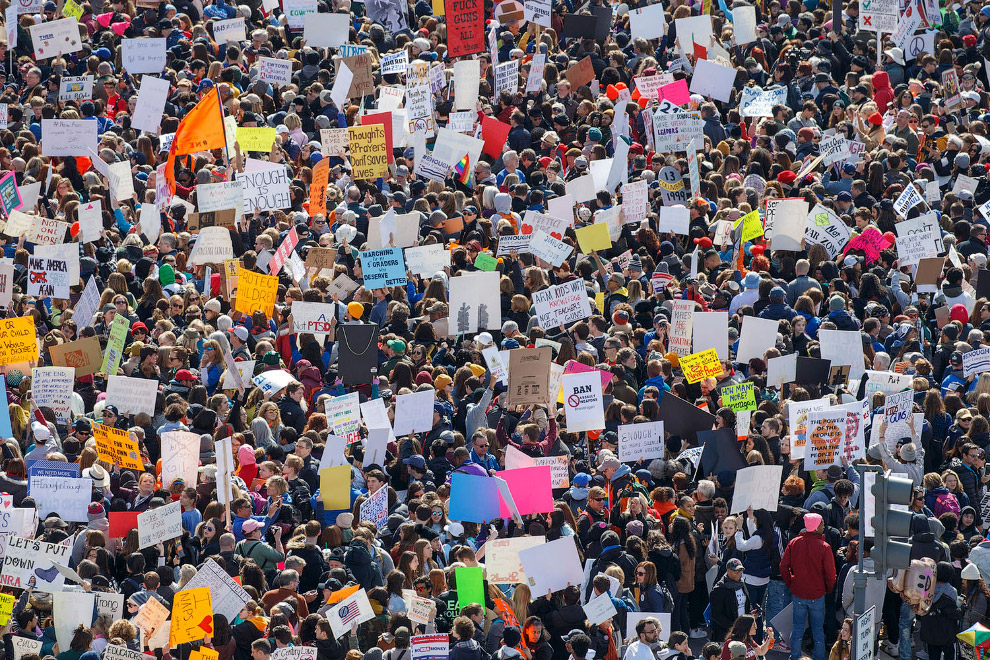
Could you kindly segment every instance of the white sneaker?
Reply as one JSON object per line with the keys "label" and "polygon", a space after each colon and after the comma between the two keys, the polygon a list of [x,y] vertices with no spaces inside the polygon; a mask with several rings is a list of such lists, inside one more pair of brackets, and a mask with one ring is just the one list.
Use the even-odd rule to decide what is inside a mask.
{"label": "white sneaker", "polygon": [[915,656],[921,660],[928,660],[929,656],[927,652],[923,650],[919,650],[915,652]]}
{"label": "white sneaker", "polygon": [[705,639],[708,635],[707,631],[701,628],[690,629],[689,636],[692,639]]}
{"label": "white sneaker", "polygon": [[881,646],[881,650],[888,655],[895,658],[899,657],[899,653],[898,646],[895,645],[884,639]]}

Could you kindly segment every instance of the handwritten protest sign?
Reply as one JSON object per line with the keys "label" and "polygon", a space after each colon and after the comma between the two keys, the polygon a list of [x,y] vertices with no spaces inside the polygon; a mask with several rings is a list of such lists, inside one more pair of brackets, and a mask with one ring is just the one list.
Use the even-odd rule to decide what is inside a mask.
{"label": "handwritten protest sign", "polygon": [[278,277],[261,274],[238,267],[238,286],[237,297],[235,301],[235,310],[249,315],[260,309],[270,316],[274,309],[274,305],[278,290]]}
{"label": "handwritten protest sign", "polygon": [[772,512],[777,510],[782,470],[784,466],[776,465],[767,466],[759,465],[745,468],[737,471],[736,480],[730,512],[735,513],[746,511],[751,505],[755,509],[764,509]]}
{"label": "handwritten protest sign", "polygon": [[65,422],[69,420],[71,410],[70,405],[74,383],[75,373],[73,369],[64,367],[44,367],[32,369],[32,398],[38,407],[51,407],[55,413],[56,419]]}
{"label": "handwritten protest sign", "polygon": [[725,387],[720,390],[723,405],[730,407],[735,412],[756,409],[755,388],[754,384],[750,382],[744,382]]}
{"label": "handwritten protest sign", "polygon": [[231,621],[250,599],[250,595],[221,568],[212,558],[200,567],[198,572],[187,584],[185,588],[190,589],[206,586],[210,588],[212,606],[214,614],[221,614]]}
{"label": "handwritten protest sign", "polygon": [[539,320],[540,327],[547,329],[569,324],[588,318],[591,314],[591,307],[584,279],[578,279],[567,283],[534,292],[532,296],[535,312]]}
{"label": "handwritten protest sign", "polygon": [[693,384],[710,377],[715,377],[723,374],[723,369],[715,349],[711,348],[701,352],[680,357],[679,363],[682,370],[688,383]]}
{"label": "handwritten protest sign", "polygon": [[388,150],[386,144],[386,132],[384,127],[378,123],[366,126],[354,126],[348,127],[348,140],[350,148],[350,156],[353,179],[374,179],[385,175],[388,165]]}
{"label": "handwritten protest sign", "polygon": [[[64,565],[69,562],[70,547],[65,545],[49,543],[12,535],[7,541],[6,552],[0,577],[0,585],[26,589],[31,578],[35,578],[35,590],[51,592],[62,590],[65,578],[54,566],[55,561]],[[84,479],[90,482],[89,487],[91,491],[91,479]]]}
{"label": "handwritten protest sign", "polygon": [[808,417],[807,428],[807,440],[804,466],[806,470],[823,469],[839,463],[839,452],[845,436],[846,418],[846,412],[823,411],[810,413]]}
{"label": "handwritten protest sign", "polygon": [[113,375],[109,375],[108,379],[106,400],[108,404],[117,406],[121,415],[131,415],[143,412],[151,416],[155,414],[156,401],[158,390],[158,384],[156,380]]}
{"label": "handwritten protest sign", "polygon": [[0,319],[0,364],[12,364],[22,362],[38,361],[38,345],[35,327],[34,317],[29,315],[16,318]]}
{"label": "handwritten protest sign", "polygon": [[661,458],[665,455],[664,434],[664,425],[662,421],[654,422],[619,425],[618,430],[618,449],[620,462],[632,462],[657,458]]}
{"label": "handwritten protest sign", "polygon": [[139,549],[149,547],[161,542],[181,536],[182,532],[181,511],[181,503],[176,501],[164,506],[139,514],[138,519],[139,543]]}
{"label": "handwritten protest sign", "polygon": [[172,606],[172,621],[170,631],[170,644],[176,645],[187,642],[199,640],[211,635],[213,628],[213,611],[208,586],[192,589],[185,589],[175,594]]}

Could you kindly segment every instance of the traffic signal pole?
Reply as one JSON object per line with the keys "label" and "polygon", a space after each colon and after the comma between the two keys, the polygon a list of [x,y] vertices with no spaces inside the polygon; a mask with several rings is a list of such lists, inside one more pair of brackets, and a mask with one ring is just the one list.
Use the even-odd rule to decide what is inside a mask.
{"label": "traffic signal pole", "polygon": [[[891,540],[891,536],[910,537],[911,513],[891,508],[895,504],[910,504],[914,485],[907,477],[892,474],[879,466],[861,464],[854,466],[860,476],[861,490],[859,526],[860,549],[854,581],[854,621],[853,642],[851,646],[851,660],[872,660],[875,641],[875,629],[879,615],[873,606],[866,612],[866,590],[868,578],[884,580],[889,568],[906,569],[910,563],[910,543]],[[864,566],[864,543],[866,539],[866,516],[870,513],[875,542],[871,555],[875,569],[867,573]],[[866,510],[867,494],[874,496],[875,504],[871,513]],[[867,473],[876,474],[876,481],[867,488]]]}

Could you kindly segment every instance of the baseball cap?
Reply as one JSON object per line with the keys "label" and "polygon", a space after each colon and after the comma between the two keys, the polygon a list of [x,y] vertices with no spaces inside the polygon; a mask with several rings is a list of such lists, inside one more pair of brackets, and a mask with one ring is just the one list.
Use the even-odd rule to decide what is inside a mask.
{"label": "baseball cap", "polygon": [[243,342],[248,340],[248,331],[243,325],[237,325],[232,327],[227,331],[234,335]]}

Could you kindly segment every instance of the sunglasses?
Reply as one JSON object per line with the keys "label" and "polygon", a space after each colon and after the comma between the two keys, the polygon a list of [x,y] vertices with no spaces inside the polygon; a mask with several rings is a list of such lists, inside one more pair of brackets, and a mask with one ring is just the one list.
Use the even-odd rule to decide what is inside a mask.
{"label": "sunglasses", "polygon": [[598,497],[600,498],[591,498],[593,502],[594,501],[599,502],[604,501],[607,499],[603,497]]}

